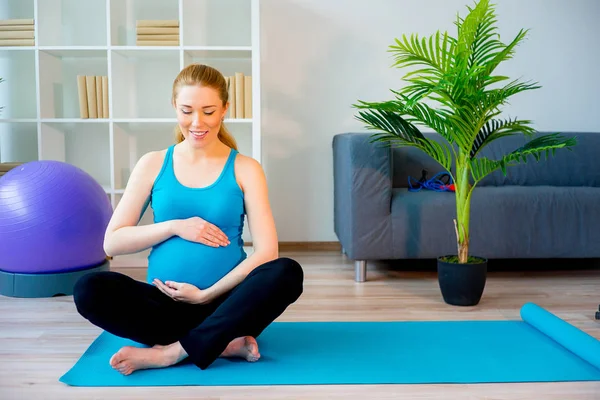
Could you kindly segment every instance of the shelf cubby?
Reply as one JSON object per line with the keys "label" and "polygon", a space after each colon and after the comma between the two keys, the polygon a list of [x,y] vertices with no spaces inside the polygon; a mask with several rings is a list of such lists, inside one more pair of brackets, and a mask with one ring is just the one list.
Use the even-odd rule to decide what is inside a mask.
{"label": "shelf cubby", "polygon": [[0,4],[0,20],[29,20],[34,19],[35,8],[34,4],[34,0],[3,0]]}
{"label": "shelf cubby", "polygon": [[118,1],[112,0],[110,13],[111,15],[111,44],[114,46],[136,46],[137,29],[137,20],[179,20],[179,4],[178,0],[122,0]]}
{"label": "shelf cubby", "polygon": [[241,72],[248,76],[252,74],[252,55],[250,50],[204,50],[198,49],[196,50],[184,50],[184,67],[193,63],[198,63],[207,64],[218,69],[224,76],[234,76],[236,72]]}
{"label": "shelf cubby", "polygon": [[0,78],[4,79],[0,84],[0,118],[5,119],[33,119],[37,118],[36,95],[35,64],[35,52],[32,50],[8,50],[0,53]]}
{"label": "shelf cubby", "polygon": [[45,50],[39,52],[40,74],[40,108],[41,118],[79,118],[80,114],[77,79],[77,75],[108,76],[107,54],[106,50],[78,50]]}
{"label": "shelf cubby", "polygon": [[38,0],[38,15],[40,16],[38,24],[39,38],[38,42],[39,46],[107,46],[107,0],[62,0],[58,1]]}
{"label": "shelf cubby", "polygon": [[23,163],[38,160],[38,146],[37,123],[23,122],[0,122],[0,162],[18,162]]}
{"label": "shelf cubby", "polygon": [[110,154],[110,139],[109,124],[105,122],[94,123],[72,122],[46,122],[41,125],[41,159],[67,162],[80,168],[92,176],[108,193],[111,188],[111,165],[110,160],[106,155]]}
{"label": "shelf cubby", "polygon": [[[183,46],[251,46],[252,28],[251,10],[252,4],[250,0],[182,0],[183,13]],[[215,18],[215,16],[223,16],[223,18]]]}
{"label": "shelf cubby", "polygon": [[113,107],[113,114],[115,118],[165,118],[174,117],[175,113],[171,103],[171,96],[173,80],[180,71],[179,51],[175,50],[116,50],[112,53]]}

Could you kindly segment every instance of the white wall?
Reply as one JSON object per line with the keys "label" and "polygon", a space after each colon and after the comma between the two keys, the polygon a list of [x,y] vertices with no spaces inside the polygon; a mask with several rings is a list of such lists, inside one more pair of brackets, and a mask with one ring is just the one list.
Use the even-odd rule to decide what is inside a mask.
{"label": "white wall", "polygon": [[[402,71],[390,68],[392,60],[386,48],[404,33],[430,34],[438,30],[448,30],[455,35],[453,22],[458,11],[463,17],[470,0],[261,0],[261,66],[263,121],[264,163],[270,189],[270,196],[281,241],[337,241],[333,228],[333,187],[331,142],[334,134],[351,131],[364,131],[351,106],[358,99],[379,101],[391,98],[389,90],[400,88]],[[528,39],[519,47],[515,58],[499,68],[498,72],[514,78],[533,79],[543,85],[541,89],[515,96],[506,115],[532,119],[537,130],[600,131],[598,112],[600,49],[595,38],[600,37],[600,2],[596,0],[497,0],[497,7],[501,39],[508,43],[521,28],[531,28]]]}

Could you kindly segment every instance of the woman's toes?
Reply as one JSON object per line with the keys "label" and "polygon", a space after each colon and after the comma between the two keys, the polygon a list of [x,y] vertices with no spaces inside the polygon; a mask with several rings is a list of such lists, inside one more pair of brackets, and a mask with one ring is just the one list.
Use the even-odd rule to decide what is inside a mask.
{"label": "woman's toes", "polygon": [[123,361],[113,366],[113,370],[114,369],[121,373],[125,373],[123,372],[130,368],[130,366],[127,361]]}
{"label": "woman's toes", "polygon": [[117,367],[124,359],[121,353],[121,351],[116,352],[111,358],[109,362],[110,364],[113,368]]}
{"label": "woman's toes", "polygon": [[255,338],[249,336],[245,338],[245,342],[247,351],[247,354],[246,359],[251,362],[257,361],[260,357],[260,354],[258,350],[258,344]]}

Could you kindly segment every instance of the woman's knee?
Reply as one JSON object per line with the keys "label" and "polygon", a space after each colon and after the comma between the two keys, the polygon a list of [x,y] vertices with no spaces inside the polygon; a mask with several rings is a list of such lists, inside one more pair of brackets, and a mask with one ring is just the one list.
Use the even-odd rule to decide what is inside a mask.
{"label": "woman's knee", "polygon": [[282,257],[277,260],[281,263],[281,268],[283,272],[285,277],[295,280],[299,282],[303,282],[304,278],[304,273],[302,268],[300,264],[296,260],[286,257]]}
{"label": "woman's knee", "polygon": [[294,301],[302,294],[303,290],[304,273],[300,264],[295,260],[286,257],[282,257],[277,260],[278,282],[278,284],[284,286],[294,298]]}
{"label": "woman's knee", "polygon": [[108,271],[101,271],[87,274],[78,279],[73,290],[73,298],[77,309],[80,314],[85,315],[92,311],[94,305],[97,305],[102,302],[102,298],[101,293],[107,290],[107,284],[112,273]]}

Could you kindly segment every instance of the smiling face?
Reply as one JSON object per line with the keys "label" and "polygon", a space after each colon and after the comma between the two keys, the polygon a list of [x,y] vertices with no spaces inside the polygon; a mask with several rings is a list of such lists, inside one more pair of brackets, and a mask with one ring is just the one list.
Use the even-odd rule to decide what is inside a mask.
{"label": "smiling face", "polygon": [[218,91],[210,87],[197,85],[186,85],[179,89],[176,97],[174,106],[176,110],[177,118],[180,129],[183,136],[192,147],[203,147],[213,142],[218,140],[218,134],[224,117],[227,111],[227,105],[224,105]]}

